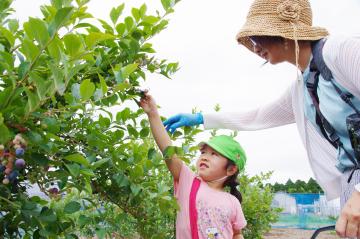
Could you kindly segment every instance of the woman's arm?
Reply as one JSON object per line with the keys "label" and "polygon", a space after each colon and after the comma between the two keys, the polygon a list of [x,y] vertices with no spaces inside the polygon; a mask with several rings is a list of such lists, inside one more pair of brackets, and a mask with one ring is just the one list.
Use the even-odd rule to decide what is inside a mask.
{"label": "woman's arm", "polygon": [[[158,146],[163,154],[166,148],[172,145],[172,142],[161,120],[160,116],[158,112],[156,103],[152,96],[145,92],[145,96],[140,100],[140,105],[144,110],[148,117],[152,134]],[[178,181],[180,175],[180,171],[182,166],[182,162],[175,154],[174,156],[165,160],[167,166],[173,177],[175,181]]]}
{"label": "woman's arm", "polygon": [[285,93],[275,101],[271,103],[253,110],[242,112],[224,112],[208,114],[203,114],[204,126],[207,129],[215,128],[216,129],[229,129],[243,131],[248,131],[271,128],[288,124],[296,122],[295,121],[292,105],[292,95],[293,85],[289,87]]}

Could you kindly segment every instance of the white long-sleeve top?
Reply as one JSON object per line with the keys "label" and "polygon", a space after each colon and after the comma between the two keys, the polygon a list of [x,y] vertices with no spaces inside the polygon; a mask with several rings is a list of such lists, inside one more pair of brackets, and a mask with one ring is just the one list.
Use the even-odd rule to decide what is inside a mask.
{"label": "white long-sleeve top", "polygon": [[[300,135],[303,143],[306,149],[307,155],[316,180],[323,189],[326,195],[329,200],[339,197],[341,190],[341,174],[335,166],[337,162],[337,150],[322,136],[305,116],[304,111],[304,85],[302,80],[295,80],[289,89],[276,101],[248,112],[226,112],[203,114],[204,120],[204,126],[206,129],[215,128],[223,128],[242,131],[247,131],[265,129],[289,124],[296,123]],[[323,56],[326,64],[331,71],[335,80],[352,94],[360,99],[360,38],[337,37],[329,36],[325,44],[323,50]]]}

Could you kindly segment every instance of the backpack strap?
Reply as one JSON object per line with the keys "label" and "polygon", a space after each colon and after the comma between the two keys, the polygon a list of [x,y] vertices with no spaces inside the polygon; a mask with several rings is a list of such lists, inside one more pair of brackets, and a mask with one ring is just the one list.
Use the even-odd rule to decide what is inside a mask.
{"label": "backpack strap", "polygon": [[322,52],[324,45],[326,41],[326,38],[324,38],[317,41],[312,42],[312,52],[313,58],[310,64],[310,71],[314,71],[319,72],[326,81],[332,81],[333,76],[330,70],[325,63]]}
{"label": "backpack strap", "polygon": [[[325,138],[333,147],[338,148],[338,143],[340,139],[338,135],[336,134],[335,130],[322,114],[320,110],[319,103],[319,99],[317,94],[317,90],[319,79],[320,73],[325,80],[331,81],[332,75],[331,71],[329,69],[326,65],[324,61],[322,53],[322,49],[326,40],[322,39],[312,43],[312,50],[313,58],[310,64],[310,77],[306,83],[307,88],[313,103],[316,110],[316,123],[319,127],[322,134]],[[319,70],[322,69],[322,71]]]}
{"label": "backpack strap", "polygon": [[330,81],[333,86],[343,101],[345,101],[348,105],[354,109],[356,113],[360,113],[354,105],[352,104],[351,99],[353,97],[350,93],[346,93],[341,90],[333,81],[333,77],[331,71],[326,65],[323,56],[322,51],[326,40],[325,38],[318,41],[312,42],[312,50],[313,58],[310,64],[310,77],[306,84],[307,88],[316,110],[316,123],[319,127],[323,135],[328,142],[336,148],[342,148],[348,157],[352,162],[355,166],[348,180],[350,181],[355,170],[359,170],[359,164],[349,152],[345,148],[340,140],[340,138],[333,127],[323,115],[320,110],[319,103],[319,99],[317,94],[317,90],[320,74],[326,81]]}
{"label": "backpack strap", "polygon": [[351,101],[351,98],[354,96],[350,93],[348,92],[344,92],[332,81],[333,77],[330,69],[326,66],[322,52],[324,45],[326,41],[326,38],[324,38],[317,41],[313,42],[312,43],[312,49],[313,59],[311,62],[310,67],[310,71],[317,72],[319,72],[323,78],[327,81],[331,82],[331,83],[342,100],[350,106],[356,113],[360,115],[360,112]]}
{"label": "backpack strap", "polygon": [[196,198],[197,193],[199,189],[201,182],[198,178],[195,177],[193,180],[189,198],[189,211],[190,221],[191,233],[192,239],[199,239],[198,233],[197,220]]}

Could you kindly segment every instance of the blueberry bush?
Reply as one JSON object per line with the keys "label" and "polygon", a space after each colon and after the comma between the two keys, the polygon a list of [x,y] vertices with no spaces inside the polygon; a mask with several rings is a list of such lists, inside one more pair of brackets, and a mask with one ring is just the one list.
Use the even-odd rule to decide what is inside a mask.
{"label": "blueberry bush", "polygon": [[[131,8],[128,15],[124,15],[125,3],[113,8],[109,14],[110,22],[93,17],[87,10],[88,0],[52,0],[46,5],[41,6],[42,17],[31,17],[21,25],[16,19],[16,11],[11,8],[12,0],[1,0],[0,6],[0,238],[77,238],[84,236],[123,238],[174,238],[174,217],[177,207],[176,201],[173,197],[172,180],[150,134],[149,125],[142,111],[137,104],[141,96],[141,84],[149,74],[157,74],[163,78],[170,78],[178,69],[179,64],[158,58],[150,40],[168,26],[168,17],[177,1],[171,0],[161,0],[163,9],[153,14],[149,13],[145,4]],[[172,136],[181,146],[181,155],[187,163],[195,155],[194,136],[202,130],[186,128],[178,131]],[[30,188],[36,186],[45,195],[40,197],[32,194]],[[267,219],[260,222],[269,225],[271,220]],[[266,198],[272,196],[265,191]],[[274,213],[270,209],[265,213]]]}

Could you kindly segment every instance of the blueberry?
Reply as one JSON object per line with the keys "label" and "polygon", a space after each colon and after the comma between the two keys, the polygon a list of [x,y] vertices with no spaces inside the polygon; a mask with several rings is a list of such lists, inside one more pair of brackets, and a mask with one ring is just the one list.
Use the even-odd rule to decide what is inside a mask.
{"label": "blueberry", "polygon": [[14,182],[17,178],[19,176],[19,172],[15,170],[13,171],[12,171],[8,177],[10,182]]}
{"label": "blueberry", "polygon": [[0,173],[4,172],[6,168],[4,165],[0,165]]}
{"label": "blueberry", "polygon": [[15,152],[16,154],[16,156],[20,156],[24,155],[24,151],[25,152],[23,148],[17,148]]}
{"label": "blueberry", "polygon": [[19,158],[19,159],[16,160],[15,163],[16,168],[21,169],[25,167],[25,163],[26,164],[24,159]]}

